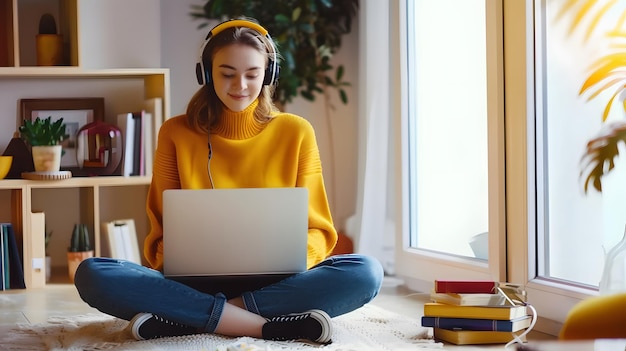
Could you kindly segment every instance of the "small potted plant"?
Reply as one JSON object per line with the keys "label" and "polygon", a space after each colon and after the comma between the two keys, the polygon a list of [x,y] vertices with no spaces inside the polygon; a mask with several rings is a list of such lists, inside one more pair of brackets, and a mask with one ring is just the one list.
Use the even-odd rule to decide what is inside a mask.
{"label": "small potted plant", "polygon": [[66,127],[61,118],[53,122],[51,116],[44,119],[38,117],[33,121],[25,119],[19,129],[22,139],[31,146],[34,166],[36,172],[58,172],[60,169],[62,150],[61,142],[70,136],[66,134]]}
{"label": "small potted plant", "polygon": [[82,261],[87,258],[93,257],[94,251],[91,249],[89,233],[86,224],[76,224],[74,227],[67,254],[68,260],[68,270],[70,279],[73,283],[75,273],[77,268]]}

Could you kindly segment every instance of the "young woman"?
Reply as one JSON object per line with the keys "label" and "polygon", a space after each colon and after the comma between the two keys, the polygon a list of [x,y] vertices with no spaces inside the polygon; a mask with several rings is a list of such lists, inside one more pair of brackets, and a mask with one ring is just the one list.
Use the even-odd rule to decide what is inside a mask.
{"label": "young woman", "polygon": [[[203,85],[189,102],[186,114],[169,119],[161,127],[146,208],[152,229],[144,242],[144,254],[152,269],[117,259],[94,258],[84,261],[76,271],[75,284],[83,300],[101,311],[130,321],[133,335],[138,340],[198,333],[213,333],[231,336],[246,336],[276,340],[305,339],[321,343],[330,343],[332,332],[331,318],[355,310],[373,299],[379,291],[383,276],[382,266],[374,259],[357,254],[329,256],[337,241],[337,234],[333,224],[325,191],[317,143],[310,123],[298,116],[277,111],[271,99],[279,71],[278,54],[269,34],[263,27],[253,21],[237,19],[221,23],[211,30],[201,50],[202,54],[196,68],[199,82]],[[242,290],[238,295],[226,297],[223,293],[212,294],[166,278],[162,274],[163,261],[162,192],[167,189],[239,188],[237,187],[307,187],[309,194],[309,216],[307,270],[259,289]],[[220,291],[219,285],[211,290]]]}

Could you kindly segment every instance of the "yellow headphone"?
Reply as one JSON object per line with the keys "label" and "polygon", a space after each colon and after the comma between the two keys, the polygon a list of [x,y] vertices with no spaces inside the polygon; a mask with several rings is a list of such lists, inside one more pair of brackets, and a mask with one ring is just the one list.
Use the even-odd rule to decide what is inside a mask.
{"label": "yellow headphone", "polygon": [[267,38],[271,48],[270,56],[268,61],[268,65],[266,69],[263,84],[266,85],[272,85],[277,83],[279,75],[280,67],[277,61],[277,51],[273,41],[267,30],[260,25],[251,21],[238,19],[233,19],[221,23],[215,26],[208,34],[200,49],[200,55],[199,60],[196,65],[196,74],[199,85],[204,85],[210,83],[211,79],[211,67],[206,67],[204,60],[204,52],[208,44],[213,37],[226,29],[234,27],[245,27],[256,31],[263,36]]}

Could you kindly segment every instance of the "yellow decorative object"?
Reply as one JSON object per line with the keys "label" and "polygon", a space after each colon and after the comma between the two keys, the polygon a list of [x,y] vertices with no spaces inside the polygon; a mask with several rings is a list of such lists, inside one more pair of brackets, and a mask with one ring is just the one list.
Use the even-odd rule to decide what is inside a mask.
{"label": "yellow decorative object", "polygon": [[13,159],[13,156],[0,156],[0,179],[4,179],[9,172],[10,171]]}
{"label": "yellow decorative object", "polygon": [[40,34],[36,36],[37,62],[37,66],[55,66],[62,65],[63,61],[63,38],[61,35],[53,34]]}
{"label": "yellow decorative object", "polygon": [[575,305],[567,315],[558,339],[566,340],[585,339],[614,338],[626,338],[626,305],[626,292],[616,294],[592,297],[584,300]]}

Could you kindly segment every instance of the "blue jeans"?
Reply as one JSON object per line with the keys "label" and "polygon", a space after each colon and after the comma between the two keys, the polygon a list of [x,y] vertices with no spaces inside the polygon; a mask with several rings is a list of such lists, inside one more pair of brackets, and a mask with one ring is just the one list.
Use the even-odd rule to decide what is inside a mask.
{"label": "blue jeans", "polygon": [[[178,282],[165,278],[161,272],[128,261],[100,257],[88,259],[82,262],[76,271],[75,284],[82,299],[91,306],[103,312],[130,321],[137,313],[146,312],[153,313],[172,321],[213,333],[219,321],[226,298],[220,293],[213,295],[204,293]],[[383,271],[381,264],[374,258],[353,254],[331,256],[308,270],[257,290],[243,293],[242,296],[247,310],[265,317],[269,317],[314,309],[321,309],[333,317],[355,310],[372,300],[378,293],[382,283]]]}

